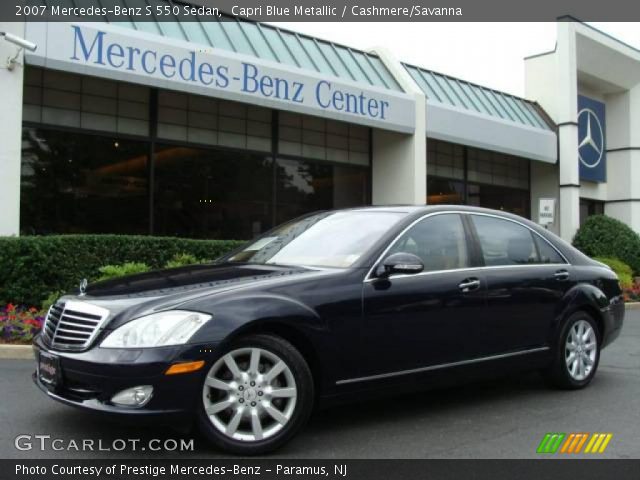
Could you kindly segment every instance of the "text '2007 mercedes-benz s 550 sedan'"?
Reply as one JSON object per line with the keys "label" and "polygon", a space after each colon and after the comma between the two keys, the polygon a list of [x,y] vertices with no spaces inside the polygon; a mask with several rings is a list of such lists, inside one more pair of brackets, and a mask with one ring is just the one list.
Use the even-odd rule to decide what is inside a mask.
{"label": "text '2007 mercedes-benz s 550 sedan'", "polygon": [[78,294],[62,296],[50,309],[42,333],[34,340],[37,362],[34,383],[50,397],[69,405],[121,415],[193,418],[204,434],[215,446],[237,454],[260,454],[281,446],[302,428],[314,405],[432,386],[516,370],[540,369],[556,387],[581,389],[595,377],[601,350],[618,336],[623,323],[624,306],[617,277],[609,268],[587,257],[552,234],[529,221],[510,214],[471,207],[425,206],[421,207],[371,207],[315,213],[280,226],[213,263],[146,273],[83,286]]}

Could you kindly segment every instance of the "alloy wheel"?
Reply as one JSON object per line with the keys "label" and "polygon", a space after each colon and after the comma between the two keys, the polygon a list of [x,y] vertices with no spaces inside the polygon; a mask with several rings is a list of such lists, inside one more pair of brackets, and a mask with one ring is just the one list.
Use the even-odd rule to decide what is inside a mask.
{"label": "alloy wheel", "polygon": [[228,352],[216,361],[209,371],[205,379],[203,389],[203,400],[205,412],[216,429],[228,437],[237,440],[250,442],[263,440],[273,436],[283,429],[291,419],[294,412],[298,395],[295,379],[291,369],[281,357],[267,350],[260,348],[241,348]]}
{"label": "alloy wheel", "polygon": [[583,381],[589,376],[595,364],[598,349],[596,333],[590,323],[585,320],[577,320],[570,329],[566,339],[565,350],[565,363],[570,376],[577,381]]}

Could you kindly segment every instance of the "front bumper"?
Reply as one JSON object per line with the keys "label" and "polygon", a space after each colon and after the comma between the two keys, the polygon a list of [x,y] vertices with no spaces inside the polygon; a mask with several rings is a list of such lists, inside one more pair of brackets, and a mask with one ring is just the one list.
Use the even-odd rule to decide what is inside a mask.
{"label": "front bumper", "polygon": [[[216,349],[211,345],[191,345],[131,350],[94,348],[85,352],[69,353],[51,350],[37,336],[33,345],[36,361],[41,351],[58,357],[60,370],[59,381],[55,386],[48,385],[40,380],[37,369],[33,376],[33,381],[41,391],[51,398],[67,405],[102,413],[135,416],[139,417],[184,415],[193,413],[201,395],[202,381],[210,365],[210,360]],[[146,405],[137,408],[116,406],[109,400],[119,391],[140,385],[151,385],[153,389],[152,397]],[[205,360],[205,367],[195,372],[175,375],[164,375],[171,364],[194,360]]]}

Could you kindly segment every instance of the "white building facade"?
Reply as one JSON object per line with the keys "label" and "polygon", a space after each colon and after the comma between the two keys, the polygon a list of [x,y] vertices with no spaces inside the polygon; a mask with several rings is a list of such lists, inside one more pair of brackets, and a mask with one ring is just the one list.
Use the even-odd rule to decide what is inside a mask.
{"label": "white building facade", "polygon": [[586,216],[604,212],[640,231],[640,52],[583,24],[571,21],[559,22],[556,50],[526,59],[526,100],[400,61],[384,47],[365,52],[268,25],[228,18],[221,22],[120,24],[98,23],[3,23],[0,28],[38,44],[36,52],[18,52],[16,46],[0,39],[0,57],[19,56],[11,68],[0,69],[0,87],[4,124],[0,134],[0,203],[3,207],[0,235],[71,233],[113,233],[174,235],[201,238],[249,238],[291,218],[314,210],[373,204],[461,203],[507,210],[538,221],[540,199],[555,200],[552,229],[569,241]]}
{"label": "white building facade", "polygon": [[[559,164],[551,168],[538,166],[532,177],[532,196],[558,197],[560,216],[558,230],[564,238],[570,239],[586,216],[593,213],[603,213],[618,219],[640,232],[640,51],[584,24],[572,21],[558,22],[558,38],[555,50],[526,59],[526,95],[537,100],[557,125],[558,137]],[[600,170],[599,174],[593,175],[594,170]]]}

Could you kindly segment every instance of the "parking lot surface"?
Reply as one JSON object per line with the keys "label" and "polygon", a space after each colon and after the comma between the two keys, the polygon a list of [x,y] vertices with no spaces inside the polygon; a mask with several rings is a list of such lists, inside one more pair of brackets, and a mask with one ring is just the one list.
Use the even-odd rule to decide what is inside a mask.
{"label": "parking lot surface", "polygon": [[[365,458],[532,458],[537,456],[536,449],[546,432],[608,432],[614,435],[606,451],[598,458],[640,458],[640,333],[640,310],[627,311],[624,329],[617,341],[602,352],[598,374],[589,387],[580,391],[561,391],[548,388],[536,373],[510,377],[489,382],[337,407],[315,413],[309,424],[299,436],[272,456],[280,458],[328,459]],[[0,360],[0,451],[0,458],[205,458],[212,459],[224,456],[208,445],[198,433],[183,433],[156,426],[141,427],[116,422],[62,405],[46,398],[32,383],[33,360]],[[94,446],[111,447],[115,440],[140,439],[137,450],[54,451],[49,448],[42,452],[35,440],[33,450],[21,451],[15,448],[15,438],[20,435],[49,435],[67,446],[70,441],[94,440]],[[170,448],[176,440],[193,441],[194,451],[152,451],[147,447],[153,438],[152,446],[159,447],[167,440]]]}

